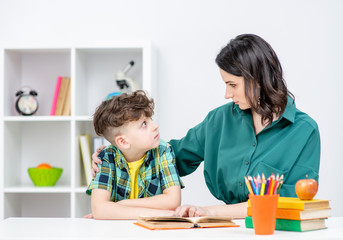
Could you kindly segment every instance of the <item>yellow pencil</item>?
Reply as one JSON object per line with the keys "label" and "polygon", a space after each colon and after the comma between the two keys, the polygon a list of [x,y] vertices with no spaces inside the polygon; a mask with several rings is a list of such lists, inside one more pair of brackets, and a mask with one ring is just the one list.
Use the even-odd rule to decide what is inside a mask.
{"label": "yellow pencil", "polygon": [[265,191],[265,188],[266,180],[263,172],[262,174],[262,179],[261,190],[260,195],[263,196]]}
{"label": "yellow pencil", "polygon": [[246,177],[247,176],[244,176],[245,182],[247,187],[250,194],[254,195],[254,193],[248,180]]}

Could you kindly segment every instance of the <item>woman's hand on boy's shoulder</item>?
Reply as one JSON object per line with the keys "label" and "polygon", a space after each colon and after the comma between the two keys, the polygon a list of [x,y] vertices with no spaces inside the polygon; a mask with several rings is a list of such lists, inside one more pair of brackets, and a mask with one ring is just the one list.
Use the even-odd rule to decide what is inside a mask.
{"label": "woman's hand on boy's shoulder", "polygon": [[102,161],[98,158],[98,154],[104,149],[107,147],[105,145],[101,145],[101,146],[96,149],[96,150],[92,155],[92,173],[93,177],[95,177],[97,173],[98,172],[99,172],[98,164],[102,164]]}

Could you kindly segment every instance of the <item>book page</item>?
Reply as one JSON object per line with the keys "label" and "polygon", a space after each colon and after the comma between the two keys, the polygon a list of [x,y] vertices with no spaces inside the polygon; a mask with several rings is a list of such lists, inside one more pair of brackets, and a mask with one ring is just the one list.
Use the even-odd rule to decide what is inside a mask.
{"label": "book page", "polygon": [[154,222],[188,222],[192,223],[194,221],[190,218],[179,217],[173,216],[167,216],[149,217],[145,217],[141,216],[143,217],[139,217],[139,219],[142,219],[146,221],[152,222],[156,221]]}
{"label": "book page", "polygon": [[156,217],[140,217],[140,218],[145,220],[146,221],[156,221],[161,222],[165,221],[170,222],[181,222],[200,223],[232,223],[232,217],[228,216],[213,216],[193,217],[185,217],[167,216],[160,216]]}
{"label": "book page", "polygon": [[188,218],[190,219],[195,223],[223,223],[232,222],[232,217],[228,216],[202,216],[204,217],[200,217]]}

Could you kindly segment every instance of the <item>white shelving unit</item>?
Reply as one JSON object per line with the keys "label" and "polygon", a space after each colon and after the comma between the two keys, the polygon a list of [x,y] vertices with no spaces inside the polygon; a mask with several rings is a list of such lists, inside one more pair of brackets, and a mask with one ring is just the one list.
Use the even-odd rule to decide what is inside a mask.
{"label": "white shelving unit", "polygon": [[[85,194],[86,186],[78,139],[79,134],[91,134],[95,136],[92,123],[92,116],[97,105],[111,92],[119,91],[115,81],[115,73],[126,65],[129,61],[134,60],[135,64],[128,75],[138,82],[142,89],[147,90],[150,96],[154,97],[152,68],[153,62],[153,50],[150,41],[135,41],[133,42],[121,42],[68,46],[29,46],[25,45],[7,46],[2,46],[0,56],[0,189],[0,220],[9,217],[81,217],[90,212],[90,197]],[[71,116],[49,116],[56,82],[58,76],[71,76]],[[27,171],[28,167],[35,167],[45,161],[53,166],[64,168],[61,176],[55,187],[35,187],[31,181]],[[32,116],[21,116],[15,111],[16,92],[26,84],[38,92],[39,110]]]}

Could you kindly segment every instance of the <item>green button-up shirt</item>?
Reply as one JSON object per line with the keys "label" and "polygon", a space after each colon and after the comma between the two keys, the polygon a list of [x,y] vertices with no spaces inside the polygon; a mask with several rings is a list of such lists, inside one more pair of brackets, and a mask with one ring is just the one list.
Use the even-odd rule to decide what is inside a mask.
{"label": "green button-up shirt", "polygon": [[242,110],[236,105],[229,103],[211,111],[201,123],[189,130],[185,138],[170,141],[176,156],[176,163],[181,176],[187,175],[196,170],[200,163],[204,161],[204,175],[207,186],[214,197],[227,203],[237,203],[246,201],[248,197],[248,191],[243,178],[248,175],[254,176],[264,173],[267,177],[273,174],[284,174],[284,183],[280,192],[281,196],[296,197],[295,190],[295,184],[297,180],[305,178],[306,173],[311,178],[318,179],[320,156],[320,137],[318,127],[315,121],[306,114],[297,109],[294,102],[289,97],[287,107],[281,117],[256,135],[254,129],[251,110]]}

